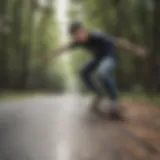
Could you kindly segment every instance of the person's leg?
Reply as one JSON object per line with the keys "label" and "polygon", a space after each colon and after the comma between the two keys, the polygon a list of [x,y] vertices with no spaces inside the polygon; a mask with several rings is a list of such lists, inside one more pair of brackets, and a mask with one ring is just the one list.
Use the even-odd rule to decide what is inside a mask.
{"label": "person's leg", "polygon": [[81,73],[81,77],[83,80],[85,84],[89,89],[93,91],[99,96],[103,95],[102,94],[101,90],[100,89],[94,80],[92,76],[92,74],[96,69],[98,67],[99,63],[97,60],[94,59],[90,61],[83,66],[80,72]]}
{"label": "person's leg", "polygon": [[110,57],[107,57],[103,59],[100,63],[98,72],[100,80],[103,85],[105,90],[108,92],[110,100],[111,100],[111,109],[117,109],[118,104],[118,100],[117,89],[115,79],[115,73],[116,63],[114,59]]}

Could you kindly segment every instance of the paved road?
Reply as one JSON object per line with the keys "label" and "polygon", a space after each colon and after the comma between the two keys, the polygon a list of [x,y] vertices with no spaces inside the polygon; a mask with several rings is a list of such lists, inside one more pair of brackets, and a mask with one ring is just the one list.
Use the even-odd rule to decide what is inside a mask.
{"label": "paved road", "polygon": [[159,124],[156,119],[156,123],[149,125],[148,121],[142,120],[140,115],[139,118],[135,118],[138,113],[132,114],[128,108],[127,115],[137,120],[131,122],[127,121],[127,123],[109,121],[103,117],[89,112],[88,108],[89,100],[81,97],[70,95],[53,96],[42,96],[34,97],[29,99],[6,102],[0,102],[0,160],[144,160],[159,160],[160,158],[159,152],[160,146],[160,131]]}

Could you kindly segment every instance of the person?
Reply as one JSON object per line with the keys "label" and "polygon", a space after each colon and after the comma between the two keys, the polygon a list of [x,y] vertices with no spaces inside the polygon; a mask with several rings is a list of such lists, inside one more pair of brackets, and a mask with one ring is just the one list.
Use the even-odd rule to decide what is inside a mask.
{"label": "person", "polygon": [[121,39],[114,38],[110,36],[103,33],[94,31],[90,31],[80,22],[72,22],[69,26],[69,33],[72,37],[73,41],[67,45],[57,50],[54,55],[58,55],[69,49],[77,48],[78,47],[82,47],[89,51],[93,56],[93,58],[83,66],[80,72],[81,77],[84,82],[89,89],[93,91],[96,95],[96,97],[95,97],[92,105],[92,109],[97,109],[98,104],[105,95],[97,84],[92,77],[93,73],[97,70],[97,75],[100,83],[104,88],[104,90],[109,93],[108,94],[110,101],[110,110],[109,115],[112,117],[119,117],[118,98],[117,88],[115,78],[115,71],[117,64],[117,59],[118,61],[116,50],[116,48],[119,48],[127,50],[139,54],[137,55],[142,55],[145,53],[143,49],[132,44],[128,41]]}

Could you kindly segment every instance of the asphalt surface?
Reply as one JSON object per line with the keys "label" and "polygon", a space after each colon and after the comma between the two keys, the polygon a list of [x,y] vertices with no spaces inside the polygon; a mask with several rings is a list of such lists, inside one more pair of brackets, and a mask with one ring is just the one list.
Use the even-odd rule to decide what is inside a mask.
{"label": "asphalt surface", "polygon": [[[160,139],[159,135],[160,131],[158,128],[152,138],[158,143],[155,145],[138,136],[132,132],[133,128],[129,130],[129,125],[124,122],[109,121],[99,115],[89,111],[89,106],[90,100],[76,95],[65,95],[55,96],[52,95],[48,96],[39,96],[26,99],[6,101],[0,101],[0,160],[124,160],[148,160],[159,160],[160,158],[158,149],[160,146],[158,142]],[[138,125],[131,125],[138,127]],[[150,131],[149,128],[146,132]]]}

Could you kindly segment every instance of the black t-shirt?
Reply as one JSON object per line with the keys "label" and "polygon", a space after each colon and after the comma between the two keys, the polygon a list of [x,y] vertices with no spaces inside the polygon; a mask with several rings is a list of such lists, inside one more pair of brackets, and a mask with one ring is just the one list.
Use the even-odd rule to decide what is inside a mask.
{"label": "black t-shirt", "polygon": [[82,47],[86,49],[92,53],[95,57],[95,58],[100,59],[106,56],[109,56],[114,58],[115,59],[117,57],[115,48],[114,44],[113,40],[114,41],[111,37],[99,32],[90,32],[89,35],[89,39],[85,42],[73,42],[70,47],[73,48],[78,47]]}

